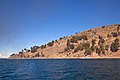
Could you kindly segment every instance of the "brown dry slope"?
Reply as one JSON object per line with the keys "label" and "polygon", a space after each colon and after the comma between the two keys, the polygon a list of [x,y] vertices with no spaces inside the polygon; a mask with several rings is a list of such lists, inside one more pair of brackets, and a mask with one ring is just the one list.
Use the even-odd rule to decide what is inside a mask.
{"label": "brown dry slope", "polygon": [[75,34],[74,36],[64,37],[54,41],[50,42],[47,44],[39,46],[34,46],[30,48],[32,49],[25,49],[20,52],[19,53],[10,55],[9,59],[10,58],[16,59],[19,58],[120,58],[120,24],[114,24],[116,25],[103,26],[99,28],[96,28],[79,33]]}

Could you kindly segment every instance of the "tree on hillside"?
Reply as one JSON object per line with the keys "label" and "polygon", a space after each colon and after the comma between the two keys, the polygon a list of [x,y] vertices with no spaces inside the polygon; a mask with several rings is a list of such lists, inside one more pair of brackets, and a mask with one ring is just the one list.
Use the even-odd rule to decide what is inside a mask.
{"label": "tree on hillside", "polygon": [[56,39],[55,42],[58,42]]}
{"label": "tree on hillside", "polygon": [[78,52],[80,50],[80,46],[77,46],[74,50],[74,52]]}
{"label": "tree on hillside", "polygon": [[64,51],[68,51],[72,49],[74,49],[74,45],[73,44],[69,44],[64,50]]}
{"label": "tree on hillside", "polygon": [[118,51],[119,43],[119,39],[117,37],[111,45],[110,49],[113,53],[114,52]]}
{"label": "tree on hillside", "polygon": [[88,49],[85,49],[84,55],[87,56],[87,55],[91,55],[91,51],[92,52],[90,48],[86,48]]}
{"label": "tree on hillside", "polygon": [[76,36],[74,37],[78,40],[83,40],[81,39],[85,40],[89,40],[88,39],[86,35],[82,35],[80,36]]}
{"label": "tree on hillside", "polygon": [[23,52],[19,52],[19,54],[23,54]]}
{"label": "tree on hillside", "polygon": [[109,46],[110,45],[106,45],[105,47],[105,51],[106,49],[108,52]]}
{"label": "tree on hillside", "polygon": [[27,50],[28,49],[24,48],[24,51],[27,52]]}
{"label": "tree on hillside", "polygon": [[91,50],[94,51],[95,51],[95,46],[91,46]]}
{"label": "tree on hillside", "polygon": [[67,47],[63,50],[65,51],[69,51],[70,49],[74,49],[74,45],[72,44],[70,44],[70,40],[68,38],[66,45]]}
{"label": "tree on hillside", "polygon": [[97,52],[100,57],[101,52],[100,48],[96,47],[96,54]]}
{"label": "tree on hillside", "polygon": [[15,54],[14,53],[9,56],[14,56]]}
{"label": "tree on hillside", "polygon": [[99,35],[99,39],[102,39],[103,37]]}
{"label": "tree on hillside", "polygon": [[99,57],[101,53],[101,49],[99,48],[98,47],[98,46],[95,46],[96,53],[98,53]]}
{"label": "tree on hillside", "polygon": [[25,50],[22,50],[22,54],[24,51]]}
{"label": "tree on hillside", "polygon": [[113,32],[111,33],[113,37],[117,37],[118,36],[118,32]]}
{"label": "tree on hillside", "polygon": [[35,57],[40,57],[40,56],[39,52],[35,54]]}
{"label": "tree on hillside", "polygon": [[77,39],[74,35],[70,40],[71,43],[77,43]]}
{"label": "tree on hillside", "polygon": [[105,43],[105,40],[103,38],[99,40],[98,44],[99,46],[104,43]]}
{"label": "tree on hillside", "polygon": [[82,43],[83,50],[84,49],[86,49],[90,47],[90,43],[86,42],[87,43]]}
{"label": "tree on hillside", "polygon": [[46,43],[45,45],[41,45],[40,49],[41,48],[42,49],[46,48]]}
{"label": "tree on hillside", "polygon": [[37,49],[34,45],[34,47],[31,47],[31,53],[33,53],[37,52],[38,47]]}
{"label": "tree on hillside", "polygon": [[50,47],[54,45],[54,41],[50,42],[46,45],[48,45]]}
{"label": "tree on hillside", "polygon": [[67,43],[66,45],[69,46],[70,44],[70,40],[68,38]]}
{"label": "tree on hillside", "polygon": [[93,39],[92,40],[92,46],[96,45],[95,44],[95,41],[97,40]]}
{"label": "tree on hillside", "polygon": [[105,28],[105,26],[100,27],[103,28]]}
{"label": "tree on hillside", "polygon": [[29,48],[27,51],[28,52],[30,52]]}
{"label": "tree on hillside", "polygon": [[85,35],[83,35],[81,36],[83,40],[88,40],[87,36]]}
{"label": "tree on hillside", "polygon": [[105,49],[103,49],[101,50],[102,54],[105,54]]}

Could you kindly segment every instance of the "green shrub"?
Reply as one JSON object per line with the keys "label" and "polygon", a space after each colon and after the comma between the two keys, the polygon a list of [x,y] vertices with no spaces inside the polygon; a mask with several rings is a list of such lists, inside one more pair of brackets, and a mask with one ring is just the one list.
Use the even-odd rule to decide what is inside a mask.
{"label": "green shrub", "polygon": [[83,48],[82,43],[78,45],[79,50],[81,50],[82,52]]}
{"label": "green shrub", "polygon": [[70,49],[74,49],[74,45],[72,44],[71,44],[67,47]]}
{"label": "green shrub", "polygon": [[20,53],[19,51],[19,54],[23,54],[22,50]]}
{"label": "green shrub", "polygon": [[81,36],[83,40],[88,40],[87,36],[85,35],[83,35]]}
{"label": "green shrub", "polygon": [[85,40],[89,40],[88,39],[86,35],[82,35],[80,36],[76,36],[77,41],[78,40],[83,40],[81,39]]}
{"label": "green shrub", "polygon": [[106,42],[105,41],[104,39],[100,39],[98,43],[98,45],[100,45]]}
{"label": "green shrub", "polygon": [[59,40],[62,40],[64,38],[60,37]]}
{"label": "green shrub", "polygon": [[58,42],[56,39],[55,42]]}
{"label": "green shrub", "polygon": [[98,46],[95,46],[96,52],[96,54],[97,52],[99,56],[101,54],[101,50],[102,49],[98,48]]}
{"label": "green shrub", "polygon": [[99,45],[101,50],[105,48],[104,47],[103,44],[101,44]]}
{"label": "green shrub", "polygon": [[30,49],[31,53],[33,53],[37,52],[37,49],[41,48],[38,46],[35,46],[31,47],[31,51]]}
{"label": "green shrub", "polygon": [[99,56],[101,53],[101,49],[100,48],[96,48],[96,54],[97,52]]}
{"label": "green shrub", "polygon": [[71,43],[77,43],[77,39],[74,35],[70,40]]}
{"label": "green shrub", "polygon": [[95,51],[95,46],[91,46],[91,50],[94,51]]}
{"label": "green shrub", "polygon": [[99,39],[98,44],[99,46],[101,44]]}
{"label": "green shrub", "polygon": [[99,35],[99,39],[102,39],[102,36]]}
{"label": "green shrub", "polygon": [[41,53],[37,52],[39,53],[36,53],[34,57],[44,57],[44,55],[41,51]]}
{"label": "green shrub", "polygon": [[39,56],[44,57],[45,56],[41,51],[41,55]]}
{"label": "green shrub", "polygon": [[30,52],[29,48],[27,51],[28,52]]}
{"label": "green shrub", "polygon": [[101,50],[102,54],[105,54],[105,49],[103,49]]}
{"label": "green shrub", "polygon": [[25,53],[27,50],[25,47],[24,49]]}
{"label": "green shrub", "polygon": [[119,41],[119,39],[117,38],[113,41],[116,43],[120,42]]}
{"label": "green shrub", "polygon": [[14,53],[9,56],[14,56],[15,54]]}
{"label": "green shrub", "polygon": [[112,42],[110,49],[112,52],[116,52],[118,50],[118,46],[113,43]]}
{"label": "green shrub", "polygon": [[105,40],[104,39],[100,39],[100,43],[103,43],[101,44],[105,43]]}
{"label": "green shrub", "polygon": [[88,43],[82,43],[83,50],[84,49],[86,49],[90,47],[90,43],[86,42]]}
{"label": "green shrub", "polygon": [[74,52],[78,52],[80,49],[80,47],[78,45],[77,48],[74,49]]}
{"label": "green shrub", "polygon": [[112,44],[111,43],[110,49],[113,53],[114,52],[118,51],[119,45],[119,39],[117,37]]}
{"label": "green shrub", "polygon": [[70,40],[68,38],[67,43],[66,45],[69,46],[70,44]]}
{"label": "green shrub", "polygon": [[74,45],[72,44],[70,44],[70,40],[68,38],[67,43],[67,45],[66,43],[68,50],[70,49],[74,49]]}
{"label": "green shrub", "polygon": [[66,45],[68,46],[63,50],[65,51],[69,51],[70,49],[74,49],[74,45],[69,43],[69,40]]}
{"label": "green shrub", "polygon": [[35,57],[40,57],[40,55],[41,54],[37,53],[36,52]]}
{"label": "green shrub", "polygon": [[100,27],[103,28],[105,28],[105,26]]}
{"label": "green shrub", "polygon": [[97,40],[93,39],[92,42],[92,46],[96,45],[95,44],[95,41]]}
{"label": "green shrub", "polygon": [[81,39],[85,40],[89,40],[88,39],[86,35],[81,35],[83,36],[73,36],[70,40],[71,43],[77,43],[78,40],[83,40]]}
{"label": "green shrub", "polygon": [[91,51],[92,52],[90,48],[86,48],[88,49],[85,49],[85,53],[84,54],[85,56],[90,55],[91,55]]}
{"label": "green shrub", "polygon": [[33,53],[37,52],[37,48],[35,47],[31,47],[31,53]]}
{"label": "green shrub", "polygon": [[83,39],[82,36],[76,36],[77,41],[78,40],[82,40]]}
{"label": "green shrub", "polygon": [[46,45],[48,45],[50,47],[54,45],[54,41],[50,42]]}
{"label": "green shrub", "polygon": [[75,32],[75,34],[78,34],[78,32]]}
{"label": "green shrub", "polygon": [[46,48],[46,45],[41,45],[40,49],[41,48],[42,49]]}
{"label": "green shrub", "polygon": [[91,29],[86,32],[91,32],[92,30]]}
{"label": "green shrub", "polygon": [[111,35],[112,33],[113,37],[117,37],[118,36],[118,32],[112,32]]}
{"label": "green shrub", "polygon": [[105,47],[105,51],[106,49],[108,52],[109,46],[110,45],[106,45]]}
{"label": "green shrub", "polygon": [[95,50],[98,49],[98,46],[95,46]]}
{"label": "green shrub", "polygon": [[100,41],[102,44],[106,42],[105,41],[104,39],[100,39]]}

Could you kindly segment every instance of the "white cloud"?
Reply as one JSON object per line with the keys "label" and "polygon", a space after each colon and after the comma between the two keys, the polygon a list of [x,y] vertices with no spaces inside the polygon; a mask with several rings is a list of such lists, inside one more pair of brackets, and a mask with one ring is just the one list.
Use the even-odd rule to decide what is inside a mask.
{"label": "white cloud", "polygon": [[2,56],[4,55],[0,54],[0,58],[7,58],[7,56]]}

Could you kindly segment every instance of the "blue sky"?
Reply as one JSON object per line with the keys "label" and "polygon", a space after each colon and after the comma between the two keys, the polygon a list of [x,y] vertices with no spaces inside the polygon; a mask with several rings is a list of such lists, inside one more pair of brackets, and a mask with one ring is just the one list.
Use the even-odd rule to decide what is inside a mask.
{"label": "blue sky", "polygon": [[69,35],[73,35],[76,32],[87,30],[92,28],[101,26],[105,25],[114,24],[119,24],[120,22],[120,5],[119,7],[120,0],[0,0],[0,55],[4,56],[8,56],[13,53],[15,53],[25,48],[30,48],[31,46],[44,44],[52,40],[58,39],[61,37]]}

